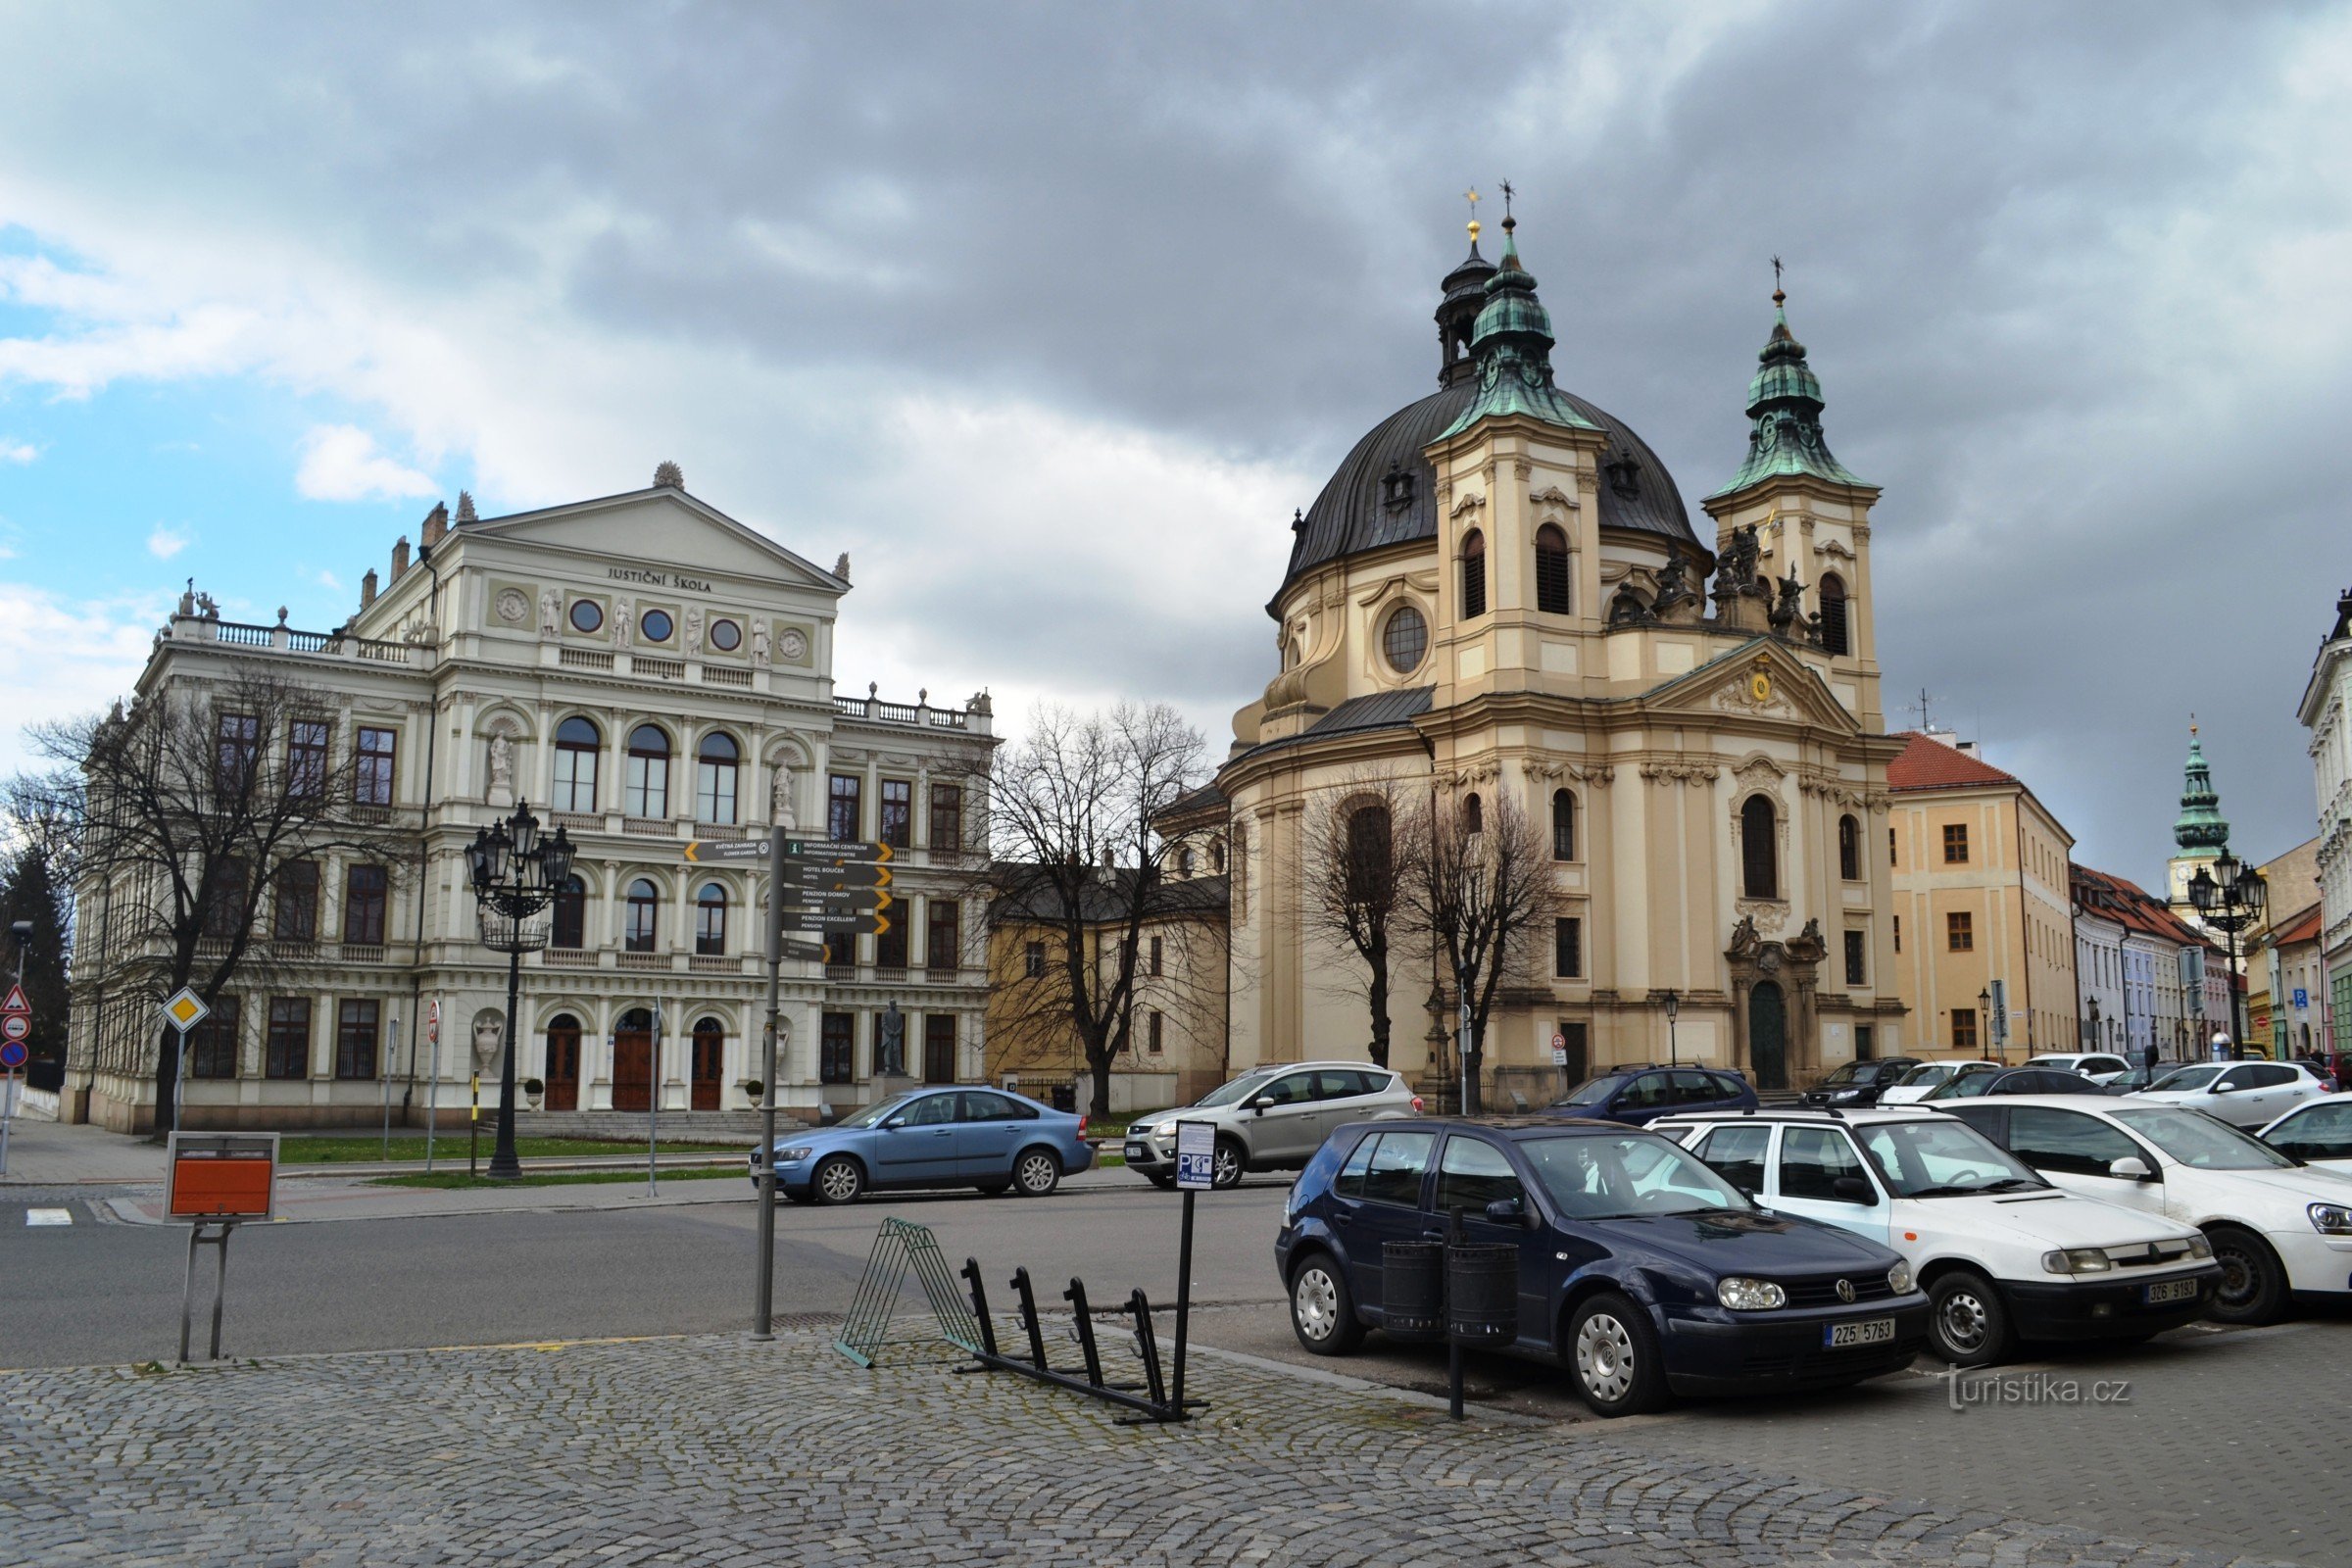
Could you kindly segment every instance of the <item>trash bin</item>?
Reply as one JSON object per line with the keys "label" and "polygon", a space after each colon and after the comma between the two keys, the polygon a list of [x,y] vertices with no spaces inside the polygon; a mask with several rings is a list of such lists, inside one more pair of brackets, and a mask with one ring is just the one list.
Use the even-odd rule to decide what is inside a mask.
{"label": "trash bin", "polygon": [[1444,1338],[1446,1331],[1444,1263],[1446,1250],[1442,1242],[1388,1242],[1383,1244],[1383,1331],[1394,1338],[1411,1341],[1436,1341]]}
{"label": "trash bin", "polygon": [[1051,1104],[1055,1110],[1063,1112],[1075,1112],[1076,1095],[1075,1087],[1070,1085],[1060,1085],[1051,1088]]}
{"label": "trash bin", "polygon": [[1506,1345],[1517,1337],[1517,1305],[1518,1247],[1508,1244],[1457,1244],[1446,1248],[1446,1314],[1447,1335],[1454,1343],[1472,1347]]}

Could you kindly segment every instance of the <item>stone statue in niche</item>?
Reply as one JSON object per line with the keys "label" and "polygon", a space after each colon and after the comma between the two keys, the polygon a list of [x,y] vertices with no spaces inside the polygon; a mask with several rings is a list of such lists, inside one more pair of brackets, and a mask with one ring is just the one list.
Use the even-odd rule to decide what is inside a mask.
{"label": "stone statue in niche", "polygon": [[501,1014],[486,1009],[477,1014],[471,1033],[475,1072],[486,1076],[497,1063],[506,1022]]}
{"label": "stone statue in niche", "polygon": [[555,639],[560,633],[561,595],[552,587],[543,592],[539,599],[540,632],[544,639]]}
{"label": "stone statue in niche", "polygon": [[619,598],[614,604],[613,616],[612,639],[615,646],[623,648],[633,647],[635,627],[633,601]]}
{"label": "stone statue in niche", "polygon": [[698,656],[702,653],[704,636],[704,613],[700,607],[688,609],[684,616],[686,652],[691,656]]}
{"label": "stone statue in niche", "polygon": [[495,731],[490,737],[488,747],[489,795],[493,804],[506,804],[513,799],[513,750],[511,742],[504,731]]}
{"label": "stone statue in niche", "polygon": [[789,830],[796,826],[792,804],[792,780],[789,766],[780,762],[773,768],[771,780],[771,822]]}
{"label": "stone statue in niche", "polygon": [[755,664],[767,664],[771,658],[771,636],[769,623],[763,616],[754,621],[752,631],[752,654]]}
{"label": "stone statue in niche", "polygon": [[906,1072],[904,1040],[905,1026],[904,1018],[895,1000],[888,1004],[878,1021],[877,1057],[877,1075],[904,1076]]}

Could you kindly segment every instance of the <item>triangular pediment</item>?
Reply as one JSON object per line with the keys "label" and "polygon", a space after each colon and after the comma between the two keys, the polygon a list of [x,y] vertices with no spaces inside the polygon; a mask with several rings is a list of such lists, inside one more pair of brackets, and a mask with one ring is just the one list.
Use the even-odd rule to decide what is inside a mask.
{"label": "triangular pediment", "polygon": [[1837,699],[1821,678],[1785,645],[1771,637],[1758,637],[1728,651],[1691,671],[1651,690],[1640,700],[1645,710],[1658,713],[1686,712],[1780,721],[1859,734],[1859,722]]}
{"label": "triangular pediment", "polygon": [[785,584],[837,595],[847,591],[849,582],[681,489],[662,487],[461,524],[459,536],[545,546],[610,561]]}

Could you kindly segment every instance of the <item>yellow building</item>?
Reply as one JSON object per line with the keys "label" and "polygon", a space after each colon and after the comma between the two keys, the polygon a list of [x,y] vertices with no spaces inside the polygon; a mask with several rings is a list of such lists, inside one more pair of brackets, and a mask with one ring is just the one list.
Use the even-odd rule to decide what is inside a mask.
{"label": "yellow building", "polygon": [[[1666,1056],[1740,1066],[1767,1088],[1805,1081],[1853,1056],[1900,1050],[1901,1009],[1890,989],[1892,890],[1883,858],[1863,851],[1886,827],[1886,764],[1901,748],[1883,733],[1869,559],[1876,489],[1838,464],[1823,437],[1821,384],[1779,312],[1748,389],[1749,448],[1730,482],[1705,499],[1702,538],[1668,469],[1626,422],[1552,382],[1553,326],[1510,237],[1498,265],[1478,255],[1472,254],[1441,282],[1439,388],[1375,425],[1297,520],[1289,566],[1269,605],[1279,667],[1260,698],[1235,715],[1233,748],[1216,780],[1232,811],[1233,1065],[1365,1054],[1368,1019],[1362,964],[1303,914],[1310,834],[1376,777],[1474,825],[1502,799],[1546,834],[1553,915],[1524,941],[1482,1044],[1488,1088],[1552,1084],[1555,1036],[1571,1072]],[[1387,1006],[1392,1066],[1434,1082],[1451,984],[1425,943],[1393,956]]]}
{"label": "yellow building", "polygon": [[1911,732],[1886,773],[1892,805],[1887,850],[1892,868],[1896,988],[1915,1018],[1914,1047],[1924,1053],[2019,1060],[2037,1052],[2078,1050],[2075,952],[2070,886],[2072,837],[2021,780],[1936,735]]}

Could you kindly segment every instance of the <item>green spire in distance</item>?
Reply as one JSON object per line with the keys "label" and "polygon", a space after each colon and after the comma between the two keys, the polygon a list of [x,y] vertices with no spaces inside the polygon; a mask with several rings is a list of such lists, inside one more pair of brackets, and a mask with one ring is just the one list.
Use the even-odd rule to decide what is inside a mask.
{"label": "green spire in distance", "polygon": [[1503,252],[1493,276],[1485,284],[1486,301],[1476,320],[1471,346],[1479,388],[1467,409],[1439,438],[1447,440],[1489,417],[1517,415],[1572,429],[1598,429],[1594,423],[1580,414],[1554,384],[1548,353],[1554,342],[1548,316],[1536,294],[1536,279],[1523,268],[1515,244],[1515,220],[1506,215],[1502,224],[1505,236]]}
{"label": "green spire in distance", "polygon": [[1749,386],[1747,413],[1752,421],[1750,445],[1744,461],[1729,484],[1714,494],[1728,495],[1774,477],[1808,475],[1839,484],[1866,484],[1833,457],[1819,419],[1825,405],[1820,382],[1808,365],[1804,346],[1794,338],[1785,316],[1785,292],[1777,286],[1779,263],[1776,257],[1775,325],[1759,357],[1760,367]]}
{"label": "green spire in distance", "polygon": [[2191,726],[2191,742],[2184,771],[2184,788],[2180,798],[2181,811],[2175,824],[2175,840],[2180,849],[2190,855],[2217,855],[2228,847],[2229,825],[2218,810],[2218,793],[2213,789],[2209,765],[2202,755],[2195,725]]}

